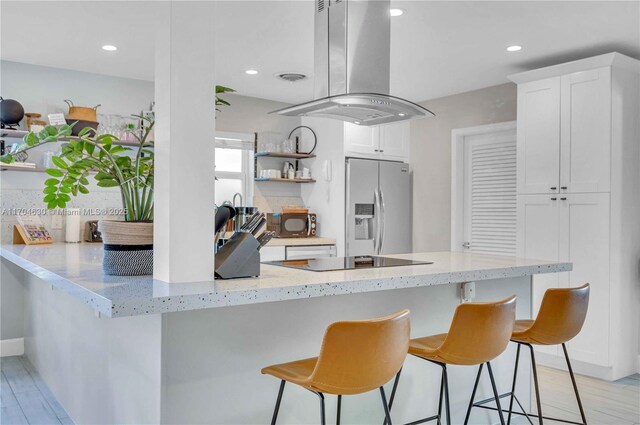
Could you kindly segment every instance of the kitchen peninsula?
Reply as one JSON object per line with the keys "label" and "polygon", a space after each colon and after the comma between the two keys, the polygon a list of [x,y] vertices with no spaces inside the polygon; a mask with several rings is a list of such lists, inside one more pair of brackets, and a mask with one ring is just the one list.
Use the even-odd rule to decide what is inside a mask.
{"label": "kitchen peninsula", "polygon": [[[112,277],[101,274],[101,247],[87,244],[56,244],[49,246],[3,245],[1,249],[3,276],[20,281],[25,287],[25,352],[76,423],[265,423],[270,419],[277,382],[260,375],[260,368],[269,364],[317,355],[324,328],[333,321],[377,317],[406,308],[411,309],[413,335],[446,332],[456,306],[460,303],[460,282],[477,282],[477,300],[496,300],[514,294],[518,296],[517,318],[531,317],[531,275],[571,271],[571,263],[449,252],[407,254],[393,257],[433,262],[425,265],[317,273],[262,264],[260,278],[175,284],[167,284],[148,277]],[[440,371],[408,358],[393,413],[397,423],[406,422],[434,410]],[[309,423],[315,420],[316,399],[292,387],[286,391],[279,418],[280,424]],[[349,423],[374,423],[383,417],[374,393],[344,399],[343,420]],[[453,368],[452,409],[457,424],[468,400],[467,387],[475,375],[475,368]],[[512,355],[509,351],[494,362],[500,388],[506,389],[511,378]],[[528,394],[529,378],[524,366],[519,389]],[[479,397],[488,394],[488,382],[481,384]],[[333,412],[335,400],[328,396],[328,412]],[[472,413],[479,419],[489,414],[481,411]]]}

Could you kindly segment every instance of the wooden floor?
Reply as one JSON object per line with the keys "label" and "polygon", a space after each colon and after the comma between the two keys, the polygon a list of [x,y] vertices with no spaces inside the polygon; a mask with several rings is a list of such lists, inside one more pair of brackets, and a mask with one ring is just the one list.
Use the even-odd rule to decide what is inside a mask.
{"label": "wooden floor", "polygon": [[[51,393],[37,372],[25,357],[6,357],[0,359],[1,379],[0,397],[1,405],[0,424],[7,425],[21,424],[42,425],[54,424],[59,425],[74,424]],[[589,425],[640,425],[640,375],[631,376],[615,382],[608,382],[577,375],[578,385]],[[539,366],[539,373],[544,415],[577,421],[581,421],[570,380],[566,372]],[[545,424],[557,424],[558,422],[545,421]],[[523,417],[515,422],[521,425]]]}
{"label": "wooden floor", "polygon": [[0,359],[1,378],[0,397],[0,424],[5,425],[23,424],[40,425],[74,425],[64,409],[57,401],[35,369],[24,356],[18,357],[4,357]]}
{"label": "wooden floor", "polygon": [[[640,375],[637,374],[614,382],[607,382],[592,378],[576,375],[576,380],[589,425],[633,425],[640,424]],[[540,386],[543,412],[545,416],[555,417],[580,422],[580,417],[570,378],[567,372],[545,367],[539,367]],[[544,421],[546,423],[558,424],[559,422]]]}

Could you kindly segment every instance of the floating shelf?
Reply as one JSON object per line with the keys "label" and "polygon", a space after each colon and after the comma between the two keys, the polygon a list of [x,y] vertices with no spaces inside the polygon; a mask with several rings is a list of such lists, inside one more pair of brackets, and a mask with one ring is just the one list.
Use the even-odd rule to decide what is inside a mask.
{"label": "floating shelf", "polygon": [[[8,129],[0,129],[0,138],[19,138],[21,139],[29,133],[28,131],[24,130],[18,130]],[[137,147],[140,145],[136,142],[122,141],[118,141],[113,143],[114,145],[129,146]],[[77,137],[65,137],[58,139],[61,141],[77,140]]]}
{"label": "floating shelf", "polygon": [[3,164],[1,165],[0,166],[0,171],[11,171],[32,172],[45,172],[45,168],[37,167],[32,167],[34,168],[28,167],[13,166],[10,164]]}
{"label": "floating shelf", "polygon": [[270,152],[256,152],[255,155],[257,157],[267,157],[280,158],[297,159],[301,159],[312,158],[316,156],[312,154],[296,153]]}
{"label": "floating shelf", "polygon": [[273,178],[255,178],[254,180],[258,182],[273,182],[294,183],[313,183],[316,181],[313,179],[295,179]]}

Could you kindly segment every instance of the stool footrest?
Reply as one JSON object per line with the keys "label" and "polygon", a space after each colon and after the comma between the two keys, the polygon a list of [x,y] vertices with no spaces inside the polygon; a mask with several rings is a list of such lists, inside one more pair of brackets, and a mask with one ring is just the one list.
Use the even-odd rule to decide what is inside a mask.
{"label": "stool footrest", "polygon": [[[514,399],[522,411],[522,412],[515,411],[506,409],[502,409],[503,413],[508,413],[516,415],[523,416],[527,417],[528,421],[533,425],[533,423],[530,418],[536,418],[540,417],[536,414],[526,412],[522,405],[518,399],[515,395],[513,395]],[[495,411],[499,410],[494,407],[484,405],[495,400],[496,399],[492,397],[473,404],[474,407],[476,407]],[[545,416],[542,416],[543,419],[575,425],[587,425],[581,422],[578,422],[562,419]],[[499,395],[499,398],[509,397],[513,394],[509,392]]]}
{"label": "stool footrest", "polygon": [[439,415],[435,415],[433,416],[415,421],[405,424],[406,425],[417,425],[423,423],[428,422],[439,419]]}

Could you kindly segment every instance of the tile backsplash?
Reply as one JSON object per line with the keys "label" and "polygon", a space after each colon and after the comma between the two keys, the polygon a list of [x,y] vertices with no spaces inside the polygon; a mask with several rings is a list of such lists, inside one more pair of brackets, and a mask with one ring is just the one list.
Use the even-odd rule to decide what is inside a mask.
{"label": "tile backsplash", "polygon": [[[35,214],[40,216],[44,224],[48,228],[56,242],[63,242],[65,233],[64,226],[64,215],[62,219],[62,229],[52,229],[52,216],[60,211],[47,210],[42,199],[43,195],[41,189],[7,189],[3,188],[0,201],[0,208],[1,218],[0,239],[1,243],[11,243],[13,225],[17,223],[16,214]],[[91,220],[98,220],[104,218],[118,218],[118,215],[110,215],[119,209],[121,205],[120,195],[118,191],[106,191],[102,190],[76,197],[68,204],[68,208],[81,208],[81,231],[84,231],[84,222]],[[81,235],[81,240],[84,240],[84,235]]]}

